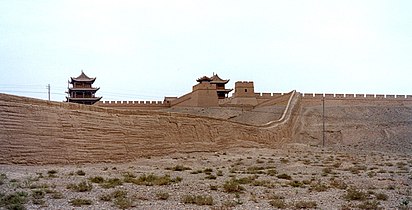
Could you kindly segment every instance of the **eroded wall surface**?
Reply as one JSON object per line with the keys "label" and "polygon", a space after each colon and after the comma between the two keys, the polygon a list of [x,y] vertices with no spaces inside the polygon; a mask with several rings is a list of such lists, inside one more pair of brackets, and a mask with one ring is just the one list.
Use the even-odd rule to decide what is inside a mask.
{"label": "eroded wall surface", "polygon": [[[129,161],[138,157],[167,154],[175,152],[208,151],[214,151],[233,146],[254,146],[258,145],[275,146],[285,141],[289,141],[291,136],[291,113],[286,113],[280,121],[261,126],[253,126],[205,117],[198,117],[190,115],[152,111],[142,111],[120,110],[66,103],[51,102],[8,95],[0,94],[0,163],[46,164],[57,163],[115,162]],[[299,103],[299,97],[295,97],[290,108]]]}

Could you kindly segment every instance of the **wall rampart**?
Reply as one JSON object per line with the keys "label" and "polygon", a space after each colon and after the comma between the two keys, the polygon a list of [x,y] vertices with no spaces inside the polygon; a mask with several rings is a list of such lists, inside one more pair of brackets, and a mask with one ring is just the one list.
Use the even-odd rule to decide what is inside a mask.
{"label": "wall rampart", "polygon": [[271,99],[275,97],[279,97],[284,95],[286,93],[254,93],[256,98],[259,99]]}
{"label": "wall rampart", "polygon": [[311,93],[301,93],[302,97],[302,99],[306,100],[317,99],[321,99],[323,98],[331,100],[343,100],[347,99],[354,100],[399,100],[412,101],[412,95],[402,95],[382,94],[331,94]]}
{"label": "wall rampart", "polygon": [[101,101],[97,103],[94,105],[101,107],[111,108],[126,109],[132,109],[137,108],[135,109],[149,110],[153,110],[166,108],[170,107],[170,103],[168,103],[161,101]]}
{"label": "wall rampart", "polygon": [[154,105],[152,104],[158,105],[162,105],[167,104],[162,101],[101,101],[96,104],[100,105],[104,105],[113,106],[122,105],[120,106],[127,105],[133,105],[131,106],[138,105]]}

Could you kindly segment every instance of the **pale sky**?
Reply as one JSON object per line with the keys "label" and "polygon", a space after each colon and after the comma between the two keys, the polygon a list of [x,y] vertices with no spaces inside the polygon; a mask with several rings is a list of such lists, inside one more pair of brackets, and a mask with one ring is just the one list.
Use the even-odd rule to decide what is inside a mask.
{"label": "pale sky", "polygon": [[287,92],[294,90],[301,92],[336,93],[412,94],[412,1],[408,0],[343,0],[339,1],[327,0],[251,0],[247,1],[237,0],[129,0],[114,1],[104,0],[0,0],[0,92],[47,99],[46,85],[51,84],[52,100],[64,101],[68,77],[77,77],[83,69],[88,76],[97,78],[94,86],[102,88],[96,94],[106,100],[163,100],[163,96],[179,96],[191,91],[196,79],[204,75],[210,76],[215,72],[224,79],[230,79],[229,87],[233,88],[235,81],[254,80],[256,92]]}

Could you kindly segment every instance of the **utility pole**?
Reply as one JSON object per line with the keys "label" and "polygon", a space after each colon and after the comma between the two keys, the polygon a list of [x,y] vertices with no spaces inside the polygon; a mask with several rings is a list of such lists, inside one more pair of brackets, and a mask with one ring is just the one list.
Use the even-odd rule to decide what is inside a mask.
{"label": "utility pole", "polygon": [[50,101],[50,84],[49,84],[46,86],[48,90],[48,101]]}
{"label": "utility pole", "polygon": [[325,145],[325,99],[323,95],[322,100],[322,124],[323,128],[322,135],[323,135],[322,142],[323,148]]}

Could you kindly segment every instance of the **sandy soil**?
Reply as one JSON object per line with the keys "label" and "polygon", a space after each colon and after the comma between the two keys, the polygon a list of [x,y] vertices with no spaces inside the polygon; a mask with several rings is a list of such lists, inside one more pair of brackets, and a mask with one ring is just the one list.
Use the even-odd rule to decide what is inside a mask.
{"label": "sandy soil", "polygon": [[[213,153],[196,152],[144,158],[128,163],[110,163],[71,165],[44,165],[40,166],[0,165],[1,182],[0,189],[3,206],[8,195],[26,191],[24,206],[29,209],[113,209],[122,208],[145,209],[273,209],[280,208],[297,209],[306,207],[320,209],[410,209],[412,205],[412,158],[407,154],[399,154],[371,151],[359,151],[355,148],[345,151],[294,143],[285,145],[279,149],[256,148],[234,148]],[[161,177],[167,174],[171,177],[163,177],[163,182],[142,182],[142,176],[151,174]],[[81,193],[74,188],[68,189],[72,183],[78,185],[83,181],[93,186]],[[91,205],[74,206],[71,201],[77,197],[91,201]],[[103,177],[104,183],[93,183],[90,178]],[[197,201],[189,196],[203,196]],[[119,179],[116,186],[115,178]]]}

